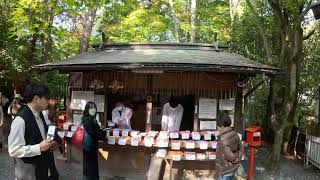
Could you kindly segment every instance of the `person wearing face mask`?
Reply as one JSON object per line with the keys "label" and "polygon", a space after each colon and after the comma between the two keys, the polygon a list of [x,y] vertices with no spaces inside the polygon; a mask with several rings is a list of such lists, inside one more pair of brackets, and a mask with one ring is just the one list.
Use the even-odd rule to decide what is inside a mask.
{"label": "person wearing face mask", "polygon": [[183,108],[181,104],[178,104],[178,102],[176,98],[174,97],[170,97],[169,102],[164,105],[163,108],[162,119],[161,126],[161,130],[164,131],[179,131],[184,109]]}
{"label": "person wearing face mask", "polygon": [[99,180],[98,155],[98,140],[101,139],[101,140],[105,137],[106,133],[105,131],[101,130],[96,120],[97,110],[96,104],[93,102],[87,102],[87,103],[84,110],[82,119],[81,123],[86,133],[85,137],[86,136],[89,135],[90,141],[90,147],[83,148],[83,175],[85,180]]}
{"label": "person wearing face mask", "polygon": [[129,108],[124,106],[123,101],[119,101],[116,103],[116,107],[113,109],[112,114],[112,122],[116,124],[121,129],[131,129],[131,125],[130,120],[132,116],[132,110]]}
{"label": "person wearing face mask", "polygon": [[10,105],[8,109],[8,114],[12,116],[12,119],[13,121],[16,116],[18,112],[24,105],[22,101],[22,98],[20,94],[16,94],[14,99]]}

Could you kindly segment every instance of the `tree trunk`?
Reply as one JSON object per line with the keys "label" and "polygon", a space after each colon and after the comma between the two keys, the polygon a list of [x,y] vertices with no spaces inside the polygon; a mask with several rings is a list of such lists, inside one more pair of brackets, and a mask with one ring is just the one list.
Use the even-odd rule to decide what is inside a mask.
{"label": "tree trunk", "polygon": [[79,51],[80,53],[85,52],[87,52],[89,47],[90,38],[94,21],[95,19],[97,8],[95,7],[96,8],[88,9],[88,12],[84,14],[83,23],[83,27],[82,36],[80,40],[80,44]]}
{"label": "tree trunk", "polygon": [[170,4],[172,18],[174,25],[174,30],[175,38],[176,42],[180,42],[179,27],[179,21],[176,15],[173,3],[173,0],[169,0],[169,6]]}
{"label": "tree trunk", "polygon": [[27,43],[26,57],[26,61],[27,61],[29,66],[31,67],[34,63],[33,64],[34,56],[35,48],[37,40],[37,35],[38,29],[29,39]]}
{"label": "tree trunk", "polygon": [[270,166],[273,170],[274,169],[277,167],[278,167],[278,163],[280,159],[280,155],[282,142],[283,138],[283,133],[284,129],[283,126],[280,126],[275,132],[275,136],[272,148],[270,164]]}
{"label": "tree trunk", "polygon": [[195,23],[196,19],[196,0],[191,0],[191,22],[190,37],[190,42],[193,43],[195,42],[195,32],[196,30],[195,31],[196,24],[195,26],[196,21]]}

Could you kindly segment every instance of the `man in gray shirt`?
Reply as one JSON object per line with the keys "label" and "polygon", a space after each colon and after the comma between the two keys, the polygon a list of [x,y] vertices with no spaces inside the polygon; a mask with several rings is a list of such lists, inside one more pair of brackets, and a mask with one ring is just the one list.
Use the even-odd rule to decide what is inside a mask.
{"label": "man in gray shirt", "polygon": [[27,85],[25,92],[25,96],[24,98],[27,103],[27,105],[19,111],[16,118],[12,123],[10,133],[8,139],[8,151],[10,156],[14,158],[15,164],[15,176],[17,180],[48,180],[48,173],[50,158],[50,148],[54,146],[55,142],[51,140],[46,139],[46,134],[48,127],[46,124],[42,114],[40,112],[46,109],[48,105],[48,100],[49,90],[47,86],[43,85]]}

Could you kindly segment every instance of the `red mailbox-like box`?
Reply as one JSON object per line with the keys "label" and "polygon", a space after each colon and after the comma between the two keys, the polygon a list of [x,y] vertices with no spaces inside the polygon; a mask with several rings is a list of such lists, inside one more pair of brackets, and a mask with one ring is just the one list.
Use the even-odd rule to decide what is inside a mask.
{"label": "red mailbox-like box", "polygon": [[247,128],[246,127],[247,137],[247,143],[251,146],[260,146],[261,144],[261,128],[257,126],[252,125]]}

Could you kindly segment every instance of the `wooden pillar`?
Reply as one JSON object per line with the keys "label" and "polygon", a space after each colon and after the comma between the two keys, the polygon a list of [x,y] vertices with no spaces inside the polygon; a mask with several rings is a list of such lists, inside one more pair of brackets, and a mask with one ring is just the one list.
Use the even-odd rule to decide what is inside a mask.
{"label": "wooden pillar", "polygon": [[243,88],[239,87],[237,87],[235,101],[235,109],[234,124],[234,128],[237,132],[242,134],[244,132],[243,121],[243,112],[242,114],[243,106]]}
{"label": "wooden pillar", "polygon": [[104,96],[105,94],[104,107],[104,112],[103,123],[103,127],[107,127],[108,123],[107,122],[107,117],[108,113],[107,115],[108,111],[108,100],[107,91],[105,91]]}

